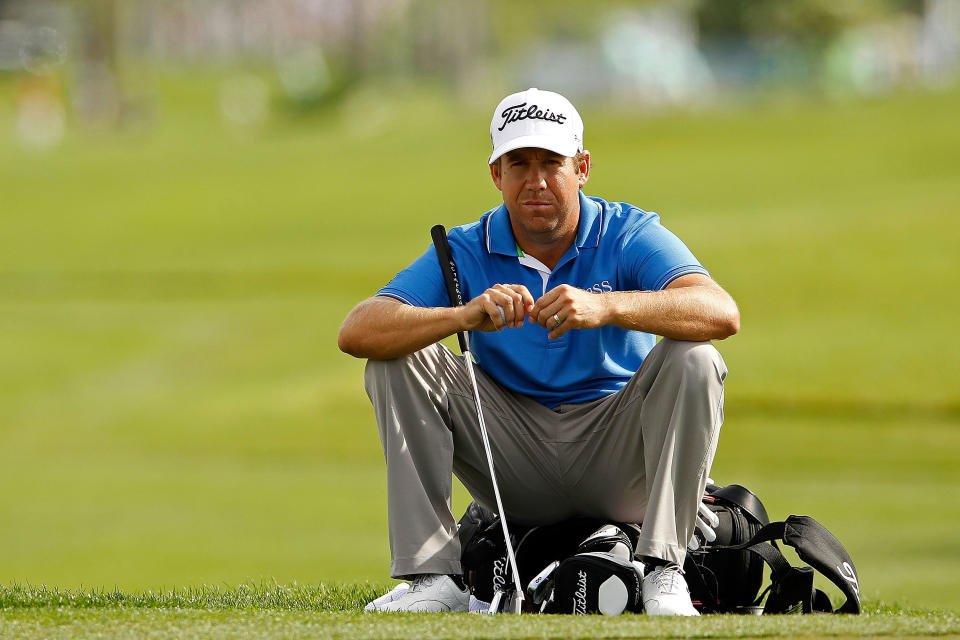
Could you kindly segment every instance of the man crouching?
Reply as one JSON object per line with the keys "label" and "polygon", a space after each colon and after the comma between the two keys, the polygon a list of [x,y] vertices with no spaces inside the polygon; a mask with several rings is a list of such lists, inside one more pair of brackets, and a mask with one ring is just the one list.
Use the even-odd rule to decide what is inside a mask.
{"label": "man crouching", "polygon": [[490,128],[493,146],[488,169],[504,201],[473,223],[451,229],[449,240],[467,305],[449,308],[441,268],[432,247],[347,316],[339,333],[340,349],[368,361],[365,378],[386,458],[392,577],[412,580],[412,586],[376,609],[388,611],[467,611],[469,594],[463,582],[455,519],[450,506],[453,473],[481,505],[496,510],[470,384],[463,361],[438,342],[459,331],[470,331],[480,394],[507,520],[525,525],[546,525],[577,516],[643,524],[635,555],[647,566],[641,593],[647,614],[696,615],[681,570],[722,424],[725,363],[710,342],[738,332],[739,312],[733,299],[712,279],[690,250],[651,213],[628,204],[583,195],[591,166],[590,153],[583,148],[583,122],[572,104],[559,94],[531,89],[506,97],[496,108]]}

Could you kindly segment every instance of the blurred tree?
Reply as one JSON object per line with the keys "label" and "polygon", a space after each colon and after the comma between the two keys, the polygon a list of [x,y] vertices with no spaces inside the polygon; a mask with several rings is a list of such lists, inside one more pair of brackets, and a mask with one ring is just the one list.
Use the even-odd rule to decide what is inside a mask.
{"label": "blurred tree", "polygon": [[118,82],[117,35],[117,12],[119,0],[77,0],[74,4],[79,20],[79,31],[76,61],[76,79],[74,89],[74,106],[79,116],[86,122],[103,126],[119,125],[121,98]]}
{"label": "blurred tree", "polygon": [[504,60],[515,62],[544,43],[561,44],[594,43],[607,23],[605,19],[613,10],[638,4],[624,0],[601,0],[588,4],[572,0],[517,2],[506,0],[410,0],[399,20],[393,21],[389,28],[378,33],[375,39],[376,50],[366,71],[394,75],[425,76],[448,83],[462,90],[475,82],[485,69]]}
{"label": "blurred tree", "polygon": [[485,4],[466,0],[420,0],[410,3],[402,29],[407,43],[405,61],[410,68],[406,70],[422,75],[445,79],[458,83],[467,77],[474,65],[488,56],[490,52],[489,12]]}
{"label": "blurred tree", "polygon": [[825,71],[830,66],[829,53],[831,46],[845,33],[858,26],[882,22],[897,14],[922,12],[924,0],[794,0],[787,2],[776,0],[697,0],[694,18],[697,23],[700,46],[710,60],[712,69],[720,84],[725,86],[758,87],[815,87],[822,86]]}
{"label": "blurred tree", "polygon": [[922,10],[923,0],[794,0],[787,2],[780,0],[699,0],[695,14],[702,39],[776,38],[807,42],[824,42],[832,39],[852,25],[872,21],[895,12],[909,11],[918,12]]}
{"label": "blurred tree", "polygon": [[650,0],[628,2],[624,0],[597,0],[587,3],[577,0],[561,0],[526,2],[516,2],[512,0],[487,0],[494,49],[501,54],[513,54],[527,50],[539,42],[564,40],[581,42],[593,39],[603,24],[603,19],[614,10],[626,7],[634,7],[644,4],[651,4]]}

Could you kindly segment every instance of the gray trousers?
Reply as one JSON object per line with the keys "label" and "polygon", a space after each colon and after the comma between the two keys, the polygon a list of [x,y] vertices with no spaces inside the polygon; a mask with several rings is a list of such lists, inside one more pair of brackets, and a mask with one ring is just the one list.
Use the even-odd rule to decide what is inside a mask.
{"label": "gray trousers", "polygon": [[[575,516],[643,523],[637,553],[683,564],[687,544],[694,529],[697,509],[714,456],[723,418],[723,383],[728,369],[712,343],[663,340],[647,356],[640,369],[621,391],[595,401],[552,409],[503,387],[475,366],[499,487],[508,521],[529,525],[554,523]],[[387,469],[389,530],[392,577],[401,578],[422,573],[461,573],[455,517],[450,508],[453,473],[477,501],[492,511],[497,511],[472,394],[463,358],[437,344],[399,359],[367,362],[365,382],[379,428]]]}

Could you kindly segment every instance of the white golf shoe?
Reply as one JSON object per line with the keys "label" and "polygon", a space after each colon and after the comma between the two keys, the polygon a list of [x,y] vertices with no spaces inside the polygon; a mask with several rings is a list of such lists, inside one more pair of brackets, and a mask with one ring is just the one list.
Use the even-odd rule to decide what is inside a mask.
{"label": "white golf shoe", "polygon": [[673,563],[657,567],[643,578],[642,585],[642,596],[645,613],[651,615],[696,616],[700,615],[692,605],[689,590],[679,566]]}
{"label": "white golf shoe", "polygon": [[465,612],[469,610],[470,596],[469,590],[460,588],[449,576],[441,574],[425,574],[414,579],[409,589],[398,594],[396,598],[391,601],[375,607],[375,611],[384,612]]}
{"label": "white golf shoe", "polygon": [[364,608],[364,612],[372,612],[377,611],[385,605],[396,600],[406,592],[410,587],[409,583],[401,582],[395,586],[392,590],[368,603]]}

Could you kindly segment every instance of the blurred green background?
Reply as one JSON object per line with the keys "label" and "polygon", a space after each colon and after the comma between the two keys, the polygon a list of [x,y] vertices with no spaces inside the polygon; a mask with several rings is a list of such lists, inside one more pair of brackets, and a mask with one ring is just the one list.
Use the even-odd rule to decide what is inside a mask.
{"label": "blurred green background", "polygon": [[[580,60],[619,24],[663,25],[664,4],[624,15],[626,3],[601,3],[606,23],[566,2],[526,45],[568,56],[533,58],[501,15],[504,3],[481,3],[464,17],[438,2],[396,3],[390,29],[368,28],[358,42],[380,41],[374,51],[338,44],[293,53],[294,70],[255,51],[133,47],[126,38],[129,6],[155,12],[178,3],[131,3],[119,19],[115,3],[33,3],[0,2],[0,520],[0,581],[139,589],[258,580],[313,582],[387,579],[385,478],[375,425],[362,388],[362,363],[338,352],[335,335],[344,315],[425,249],[431,224],[465,224],[499,202],[485,165],[490,109],[503,94],[532,84],[567,91],[582,110],[595,165],[586,192],[656,210],[741,304],[742,333],[718,345],[729,366],[726,421],[713,475],[719,483],[744,483],[762,496],[772,517],[810,513],[838,534],[859,566],[865,596],[895,603],[955,608],[960,600],[960,347],[953,333],[960,314],[960,93],[947,64],[930,78],[919,71],[868,74],[842,54],[890,21],[923,26],[944,3],[859,3],[872,11],[838,16],[812,1],[809,16],[781,16],[765,2],[715,15],[701,3],[681,3],[713,82],[679,69],[625,83],[622,58],[601,92],[594,74],[580,86],[561,76]],[[409,26],[427,23],[438,33],[480,16],[477,51],[450,55],[445,67],[413,36]],[[794,39],[768,56],[757,43],[756,12]],[[114,44],[105,54],[79,36],[105,14]],[[687,89],[672,89],[662,80],[690,76]],[[752,48],[751,65],[727,64]],[[24,45],[4,58],[18,32]],[[732,31],[744,46],[729,54]],[[460,490],[455,511],[469,501]]]}

